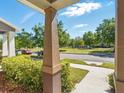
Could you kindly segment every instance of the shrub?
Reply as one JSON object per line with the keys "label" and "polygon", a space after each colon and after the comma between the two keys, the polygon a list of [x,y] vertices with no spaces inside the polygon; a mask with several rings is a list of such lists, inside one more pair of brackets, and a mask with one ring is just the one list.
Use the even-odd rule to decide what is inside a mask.
{"label": "shrub", "polygon": [[67,64],[64,64],[62,67],[61,80],[62,78],[62,93],[69,93],[74,87],[74,85],[71,80],[70,75],[70,66],[67,62]]}
{"label": "shrub", "polygon": [[113,74],[111,74],[107,77],[109,77],[109,85],[110,85],[112,90],[115,90],[114,79]]}
{"label": "shrub", "polygon": [[20,85],[25,88],[29,90],[40,91],[41,91],[42,87],[42,83],[41,80],[42,76],[41,75],[41,71],[42,63],[38,61],[34,61],[29,58],[31,57],[25,56],[16,56],[18,57],[7,58],[3,59],[3,61],[2,65],[3,69],[6,73],[6,79],[10,81],[15,84]]}
{"label": "shrub", "polygon": [[[42,68],[42,62],[38,61],[30,60],[32,59],[28,56],[23,56],[25,55],[21,56],[20,56],[8,58],[4,58],[3,60],[2,67],[3,69],[6,73],[6,78],[9,82],[10,81],[15,84],[23,87],[27,89],[25,90],[33,91],[37,93],[40,93],[38,92],[42,91],[42,74],[41,76]],[[71,83],[70,74],[70,65],[66,63],[65,63],[63,64],[62,65],[62,70],[61,74],[62,82],[62,93],[66,93],[70,92],[73,88],[74,87],[72,81]]]}

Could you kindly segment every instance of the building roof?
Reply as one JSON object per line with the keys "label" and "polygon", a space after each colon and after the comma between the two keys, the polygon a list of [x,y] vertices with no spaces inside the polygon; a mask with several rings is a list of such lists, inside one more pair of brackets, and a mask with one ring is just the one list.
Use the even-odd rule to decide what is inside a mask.
{"label": "building roof", "polygon": [[44,13],[44,9],[45,9],[51,6],[52,7],[57,10],[59,10],[66,7],[76,3],[80,1],[81,0],[17,0],[20,2],[34,9],[35,9],[40,12],[44,14],[46,13]]}
{"label": "building roof", "polygon": [[0,19],[0,32],[4,32],[13,31],[19,31],[17,27],[5,20],[1,18]]}

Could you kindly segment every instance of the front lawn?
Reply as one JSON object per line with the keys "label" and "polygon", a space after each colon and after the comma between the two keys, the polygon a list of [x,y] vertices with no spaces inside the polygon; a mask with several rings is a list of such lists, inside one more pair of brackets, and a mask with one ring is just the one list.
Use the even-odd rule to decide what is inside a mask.
{"label": "front lawn", "polygon": [[60,61],[63,63],[71,63],[76,64],[87,65],[84,61],[73,59],[64,59]]}
{"label": "front lawn", "polygon": [[99,65],[99,67],[109,68],[110,69],[114,69],[115,67],[114,63],[105,62],[107,63],[103,63],[102,65]]}
{"label": "front lawn", "polygon": [[100,65],[92,64],[88,64],[85,62],[80,60],[72,59],[64,59],[60,61],[63,62],[68,63],[77,64],[84,65],[93,66],[106,68],[110,69],[114,69],[115,67],[114,63],[111,63],[107,62],[103,63]]}
{"label": "front lawn", "polygon": [[71,68],[71,73],[70,77],[73,83],[76,84],[78,83],[87,75],[88,71],[87,70],[83,70],[78,68]]}

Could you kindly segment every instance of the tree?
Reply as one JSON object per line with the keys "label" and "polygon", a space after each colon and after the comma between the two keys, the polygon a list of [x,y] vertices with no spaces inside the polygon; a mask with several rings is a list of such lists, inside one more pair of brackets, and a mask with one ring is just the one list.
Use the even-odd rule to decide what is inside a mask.
{"label": "tree", "polygon": [[84,44],[83,38],[79,37],[76,37],[75,40],[75,47],[79,48],[83,46]]}
{"label": "tree", "polygon": [[59,37],[59,43],[60,47],[65,47],[69,45],[70,41],[70,36],[68,32],[67,34],[67,30],[65,30],[63,26],[63,22],[61,21],[59,21],[58,25],[57,25]]}
{"label": "tree", "polygon": [[97,44],[103,47],[106,47],[104,46],[108,47],[113,46],[115,41],[115,19],[113,18],[111,19],[107,19],[103,20],[103,22],[97,27],[96,32],[96,36]]}
{"label": "tree", "polygon": [[27,32],[26,32],[23,28],[21,33],[17,33],[16,38],[16,47],[17,49],[24,48],[32,48],[32,34]]}
{"label": "tree", "polygon": [[40,22],[39,24],[34,26],[32,29],[34,33],[33,40],[33,46],[36,47],[43,47],[44,43],[43,45],[44,39],[44,27]]}
{"label": "tree", "polygon": [[70,39],[70,41],[69,46],[73,48],[75,48],[75,39]]}
{"label": "tree", "polygon": [[[28,48],[32,47],[30,48],[35,47],[43,47],[44,46],[43,42],[44,44],[44,26],[40,23],[36,25],[35,25],[32,29],[34,33],[35,34],[31,34],[27,32],[23,29],[22,28],[22,32],[18,33],[17,32],[16,39],[16,48],[20,49],[21,48]],[[68,32],[67,34],[67,30],[64,29],[62,21],[59,21],[58,25],[57,26],[59,38],[59,41],[60,47],[67,47],[69,45],[70,41],[70,36]]]}
{"label": "tree", "polygon": [[94,34],[90,31],[86,32],[85,33],[83,36],[84,44],[88,46],[92,46],[90,47],[94,46]]}

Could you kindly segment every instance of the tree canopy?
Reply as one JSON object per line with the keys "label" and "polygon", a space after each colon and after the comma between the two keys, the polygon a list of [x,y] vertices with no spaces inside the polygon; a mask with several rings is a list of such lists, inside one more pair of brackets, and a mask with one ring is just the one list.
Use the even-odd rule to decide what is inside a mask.
{"label": "tree canopy", "polygon": [[97,27],[96,32],[96,36],[98,44],[98,45],[103,46],[109,46],[107,47],[112,46],[113,46],[115,41],[115,19],[113,18],[111,19],[107,19],[103,20],[103,22]]}
{"label": "tree canopy", "polygon": [[[57,26],[59,39],[59,43],[60,47],[76,47],[78,48],[83,46],[100,47],[110,47],[114,46],[115,38],[115,19],[113,18],[111,19],[104,19],[99,25],[96,29],[95,31],[90,31],[86,32],[81,36],[83,37],[79,37],[71,38],[69,32],[68,34],[68,30],[64,28],[64,23],[61,21],[59,21]],[[39,47],[43,47],[44,43],[43,45],[44,39],[44,24],[43,26],[41,23],[37,24],[33,27],[32,26],[32,31],[34,32],[30,33],[24,29],[22,29],[22,31],[18,33],[17,32],[16,39],[16,48],[20,49],[21,48],[28,48]]]}
{"label": "tree canopy", "polygon": [[32,37],[33,39],[33,47],[43,47],[44,43],[43,45],[44,40],[43,42],[44,38],[44,27],[40,22],[39,24],[34,26],[32,29],[34,33],[34,36]]}

